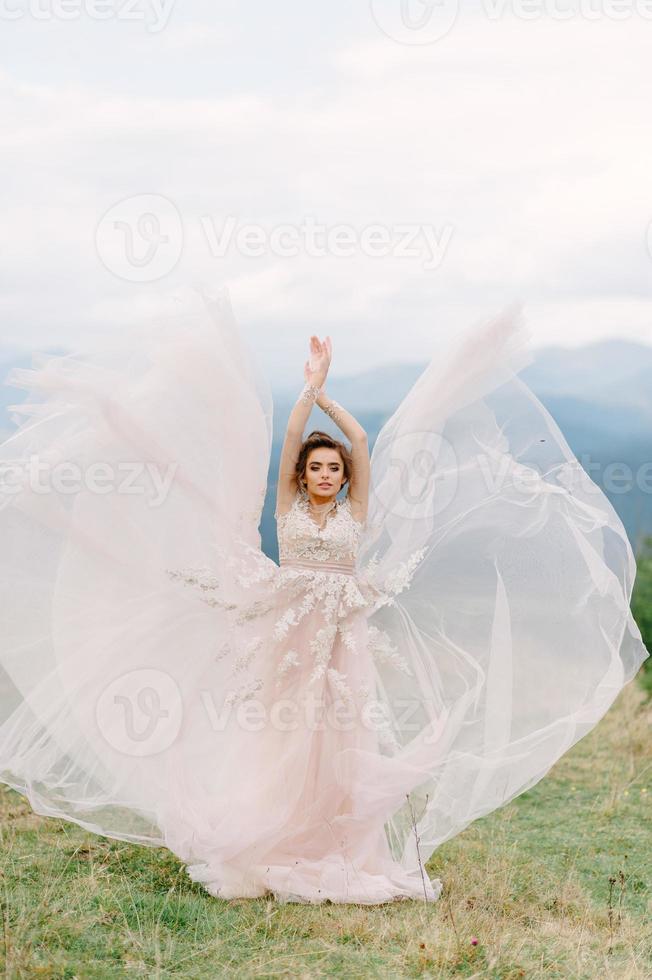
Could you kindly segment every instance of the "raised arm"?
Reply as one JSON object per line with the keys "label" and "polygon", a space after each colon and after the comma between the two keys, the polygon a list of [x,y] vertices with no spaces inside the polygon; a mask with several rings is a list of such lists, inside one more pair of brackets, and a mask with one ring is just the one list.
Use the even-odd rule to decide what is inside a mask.
{"label": "raised arm", "polygon": [[370,479],[370,463],[367,433],[353,415],[328,396],[323,385],[317,397],[317,403],[322,410],[331,417],[351,443],[352,464],[352,472],[349,491],[352,513],[355,519],[362,523],[367,519]]}
{"label": "raised arm", "polygon": [[290,508],[297,491],[296,472],[296,465],[303,439],[304,430],[319,391],[326,379],[330,362],[331,350],[329,345],[321,345],[317,337],[313,335],[310,340],[311,359],[304,366],[305,385],[290,413],[280,459],[275,518],[285,514]]}

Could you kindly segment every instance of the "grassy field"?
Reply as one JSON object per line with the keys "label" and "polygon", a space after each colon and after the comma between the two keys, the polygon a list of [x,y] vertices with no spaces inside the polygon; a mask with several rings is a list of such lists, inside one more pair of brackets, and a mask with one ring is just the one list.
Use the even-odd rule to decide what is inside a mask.
{"label": "grassy field", "polygon": [[445,883],[442,899],[434,905],[411,902],[374,907],[280,905],[268,900],[219,901],[190,881],[179,863],[167,850],[141,848],[87,834],[73,824],[35,816],[21,796],[7,789],[0,791],[2,867],[0,885],[3,927],[0,955],[6,978],[210,977],[267,978],[361,977],[596,978],[652,978],[652,849],[651,844],[652,750],[649,737],[652,705],[638,684],[630,684],[597,728],[574,747],[538,785],[501,810],[479,821],[435,852],[429,866]]}

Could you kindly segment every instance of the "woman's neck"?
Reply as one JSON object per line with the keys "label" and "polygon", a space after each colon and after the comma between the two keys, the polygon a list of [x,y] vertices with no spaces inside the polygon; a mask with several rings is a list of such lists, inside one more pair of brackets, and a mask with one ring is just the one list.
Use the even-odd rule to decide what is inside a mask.
{"label": "woman's neck", "polygon": [[308,495],[308,500],[312,509],[318,512],[321,511],[328,510],[336,501],[336,495],[324,501],[322,498],[311,499]]}

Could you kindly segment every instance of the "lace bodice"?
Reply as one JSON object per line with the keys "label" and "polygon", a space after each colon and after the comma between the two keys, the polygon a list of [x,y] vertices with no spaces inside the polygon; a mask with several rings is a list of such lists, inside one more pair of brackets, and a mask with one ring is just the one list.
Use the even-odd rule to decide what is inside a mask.
{"label": "lace bodice", "polygon": [[298,491],[289,511],[277,517],[277,533],[279,549],[279,559],[310,559],[320,561],[355,561],[364,525],[354,518],[348,497],[337,501],[335,509],[326,516],[324,526],[320,528],[309,512],[307,495]]}

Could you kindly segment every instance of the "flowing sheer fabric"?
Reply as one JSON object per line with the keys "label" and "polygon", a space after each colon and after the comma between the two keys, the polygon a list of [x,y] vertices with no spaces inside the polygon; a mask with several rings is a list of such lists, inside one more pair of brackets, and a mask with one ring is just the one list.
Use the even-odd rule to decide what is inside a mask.
{"label": "flowing sheer fabric", "polygon": [[[225,897],[273,892],[280,900],[377,902],[408,896],[437,900],[442,883],[425,875],[423,864],[438,845],[540,780],[559,757],[596,724],[648,654],[629,608],[636,564],[623,525],[601,489],[583,472],[550,414],[516,374],[532,357],[522,311],[516,306],[470,329],[430,364],[379,434],[372,451],[372,489],[367,523],[357,526],[344,500],[320,531],[297,502],[279,521],[280,568],[261,552],[258,528],[270,455],[272,408],[269,386],[235,324],[227,296],[197,298],[107,354],[93,358],[53,358],[11,379],[30,390],[16,433],[0,449],[4,488],[0,502],[0,592],[4,629],[0,658],[0,778],[27,796],[36,812],[71,819],[96,833],[173,850],[211,893]],[[349,707],[352,723],[315,725],[306,708],[315,694],[327,708]]]}

